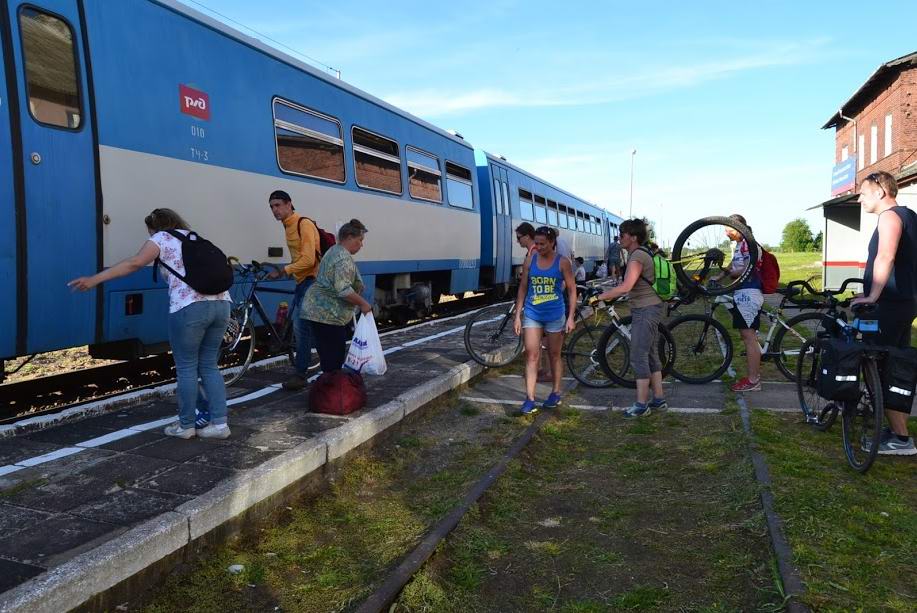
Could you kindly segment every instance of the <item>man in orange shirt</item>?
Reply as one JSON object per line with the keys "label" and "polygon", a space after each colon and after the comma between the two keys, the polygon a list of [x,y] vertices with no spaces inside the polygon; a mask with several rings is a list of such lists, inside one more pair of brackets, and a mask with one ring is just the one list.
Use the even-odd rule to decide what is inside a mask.
{"label": "man in orange shirt", "polygon": [[319,237],[317,228],[314,222],[296,213],[291,199],[288,193],[278,189],[269,196],[269,205],[274,217],[284,225],[286,241],[290,252],[291,263],[268,275],[273,279],[288,277],[295,279],[297,285],[288,316],[293,318],[293,327],[295,339],[294,367],[296,372],[282,385],[285,390],[300,390],[306,386],[308,369],[311,358],[312,344],[312,333],[308,320],[302,317],[299,311],[304,295],[315,279],[319,264]]}

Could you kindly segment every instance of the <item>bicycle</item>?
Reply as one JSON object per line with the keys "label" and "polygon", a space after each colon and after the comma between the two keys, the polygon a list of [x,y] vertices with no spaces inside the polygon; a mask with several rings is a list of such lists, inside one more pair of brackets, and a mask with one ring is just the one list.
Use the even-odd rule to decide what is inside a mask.
{"label": "bicycle", "polygon": [[[229,258],[236,263],[232,266],[241,281],[250,284],[242,299],[232,303],[229,323],[220,348],[219,360],[226,385],[231,386],[240,380],[250,366],[259,341],[257,330],[261,330],[269,336],[267,342],[270,353],[282,352],[293,362],[294,356],[293,319],[297,315],[290,312],[279,327],[274,320],[268,316],[257,293],[283,294],[292,297],[295,292],[291,290],[259,286],[267,279],[269,272],[266,267],[277,268],[272,264],[267,264],[254,261],[248,265],[238,263],[234,258]],[[253,312],[260,317],[262,326],[256,327],[254,323]]]}
{"label": "bicycle", "polygon": [[[805,345],[806,352],[799,362],[797,388],[800,404],[808,422],[825,431],[835,420],[839,411],[842,416],[843,446],[848,463],[853,469],[861,473],[867,472],[874,461],[881,442],[884,413],[884,401],[880,373],[880,366],[887,354],[886,350],[870,343],[879,330],[877,321],[859,318],[875,309],[873,305],[858,305],[852,308],[857,317],[852,324],[839,316],[832,321],[832,329],[823,330],[816,338]],[[846,400],[830,401],[822,407],[817,416],[818,421],[809,421],[815,416],[809,403],[812,389],[818,395],[819,377],[827,376],[829,369],[823,359],[822,347],[827,339],[840,339],[847,343],[860,345],[858,374],[848,376],[836,375],[835,379],[847,381],[852,377],[858,383],[859,389],[854,398]]]}
{"label": "bicycle", "polygon": [[[669,322],[668,327],[679,346],[678,354],[681,359],[673,367],[672,374],[681,381],[694,384],[708,383],[723,375],[730,366],[734,353],[733,340],[727,329],[715,316],[719,307],[735,304],[730,296],[715,296],[712,307],[706,305],[704,314],[689,314],[677,317]],[[827,302],[797,299],[803,287],[815,295],[821,295],[805,281],[794,281],[776,291],[782,297],[776,309],[762,307],[758,314],[770,323],[766,337],[761,345],[762,361],[773,361],[784,376],[791,382],[796,382],[796,366],[803,344],[814,337],[825,315],[816,311],[827,307]],[[682,306],[690,304],[698,297],[698,292],[689,290],[670,301],[670,314]],[[804,312],[785,320],[783,315],[786,308],[814,309],[812,312]],[[862,280],[848,279],[839,293],[846,291],[847,284]]]}
{"label": "bicycle", "polygon": [[[735,291],[748,277],[753,271],[758,258],[759,248],[749,228],[732,217],[711,216],[696,221],[689,225],[678,235],[672,249],[671,260],[678,280],[682,287],[695,288],[700,294],[711,296],[726,294]],[[731,270],[731,258],[727,261],[725,249],[729,249],[726,232],[730,230],[737,232],[746,241],[748,248],[748,258],[741,270]],[[728,283],[721,283],[722,279],[728,279]]]}

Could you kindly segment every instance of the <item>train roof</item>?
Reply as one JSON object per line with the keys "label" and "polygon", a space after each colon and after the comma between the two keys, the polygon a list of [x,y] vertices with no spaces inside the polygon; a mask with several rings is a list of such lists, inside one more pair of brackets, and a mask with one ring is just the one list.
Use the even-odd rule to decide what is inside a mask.
{"label": "train roof", "polygon": [[338,78],[334,78],[320,70],[253,37],[247,35],[177,0],[150,0],[150,1],[198,22],[254,49],[290,65],[326,82],[331,85],[368,101],[453,141],[472,149],[473,145],[451,133],[382,100]]}
{"label": "train roof", "polygon": [[477,149],[491,161],[507,166],[516,171],[526,175],[568,196],[604,212],[606,214],[616,218],[622,219],[598,205],[578,196],[543,179],[526,170],[519,167],[509,162],[504,158],[486,151]]}

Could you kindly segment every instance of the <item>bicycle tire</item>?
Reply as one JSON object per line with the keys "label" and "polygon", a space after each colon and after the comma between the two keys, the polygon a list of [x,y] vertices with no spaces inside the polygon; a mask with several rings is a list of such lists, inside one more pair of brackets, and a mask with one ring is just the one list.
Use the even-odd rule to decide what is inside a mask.
{"label": "bicycle tire", "polygon": [[804,342],[800,350],[801,358],[796,360],[795,384],[798,401],[806,422],[818,431],[827,431],[836,420],[839,410],[837,403],[823,399],[818,395],[816,384],[819,368],[820,358],[817,339],[809,339]]}
{"label": "bicycle tire", "polygon": [[488,306],[476,312],[467,322],[464,331],[464,343],[466,350],[472,359],[483,366],[491,368],[505,366],[515,359],[522,353],[523,345],[522,335],[516,336],[513,327],[512,313],[508,309],[506,304]]}
{"label": "bicycle tire", "polygon": [[[723,324],[706,315],[690,314],[673,319],[667,326],[676,346],[676,359],[672,366],[671,373],[678,380],[691,384],[703,384],[708,383],[723,375],[730,366],[733,355],[733,345],[731,337]],[[699,370],[707,363],[713,363],[713,369]],[[697,322],[703,325],[701,330],[692,329]]]}
{"label": "bicycle tire", "polygon": [[[695,288],[701,293],[709,296],[720,295],[733,292],[746,280],[751,273],[758,258],[758,246],[749,228],[745,225],[729,217],[717,216],[709,216],[696,221],[688,225],[678,236],[673,246],[671,259],[678,281],[682,286]],[[745,269],[729,284],[725,286],[701,283],[694,279],[684,266],[685,259],[689,255],[684,253],[686,244],[695,232],[707,226],[720,225],[729,227],[737,231],[744,236],[747,242],[749,251],[749,262]]]}
{"label": "bicycle tire", "polygon": [[614,381],[607,376],[598,356],[599,343],[606,327],[588,326],[582,327],[571,336],[564,346],[563,352],[568,369],[575,379],[583,385],[594,388],[606,388],[614,385]]}
{"label": "bicycle tire", "polygon": [[[882,434],[882,425],[884,413],[884,407],[881,383],[876,360],[870,357],[863,357],[862,370],[864,377],[863,386],[859,400],[845,403],[842,416],[844,449],[849,465],[858,472],[863,473],[867,472],[873,463],[878,452]],[[864,443],[868,445],[868,449],[863,449]]]}
{"label": "bicycle tire", "polygon": [[[805,341],[814,339],[819,331],[826,328],[821,323],[827,316],[821,313],[808,312],[801,313],[786,321],[786,327],[781,326],[775,334],[771,353],[777,356],[775,362],[778,368],[787,379],[792,382],[796,382],[796,359]],[[818,322],[810,328],[804,325],[800,326],[804,322]],[[795,349],[792,347],[798,343],[799,347]],[[797,327],[803,328],[797,331]],[[807,332],[803,338],[803,332]]]}
{"label": "bicycle tire", "polygon": [[[605,374],[619,386],[634,389],[636,388],[636,381],[629,361],[630,345],[630,328],[632,320],[632,316],[627,316],[607,327],[599,342],[599,350],[598,355]],[[658,354],[662,365],[662,374],[663,378],[669,375],[676,357],[676,348],[670,332],[663,322],[659,322]],[[626,352],[621,352],[619,348],[626,349]]]}
{"label": "bicycle tire", "polygon": [[[243,309],[234,309],[231,313],[227,329],[221,344],[218,362],[223,373],[224,384],[228,387],[239,381],[250,367],[254,354],[256,343],[256,330],[251,319]],[[234,370],[227,374],[225,370]]]}

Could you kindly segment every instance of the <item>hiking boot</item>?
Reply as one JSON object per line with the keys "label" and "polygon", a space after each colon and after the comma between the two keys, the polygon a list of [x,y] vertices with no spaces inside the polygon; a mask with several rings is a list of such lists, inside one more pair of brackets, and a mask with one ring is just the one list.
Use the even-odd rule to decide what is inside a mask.
{"label": "hiking boot", "polygon": [[221,424],[219,425],[209,425],[201,429],[196,430],[197,436],[201,438],[221,439],[225,439],[229,437],[231,433],[227,424]]}
{"label": "hiking boot", "polygon": [[521,407],[520,411],[523,416],[534,415],[538,410],[535,401],[530,399],[526,399]]}
{"label": "hiking boot", "polygon": [[561,401],[561,394],[557,392],[551,392],[551,393],[542,405],[542,408],[547,409],[552,409],[556,408],[560,405]]}
{"label": "hiking boot", "polygon": [[661,410],[668,409],[667,401],[664,397],[660,399],[653,399],[650,403],[649,401],[648,407],[653,410]]}
{"label": "hiking boot", "polygon": [[761,381],[752,382],[748,377],[744,377],[730,387],[733,392],[746,392],[761,391]]}
{"label": "hiking boot", "polygon": [[641,417],[651,415],[652,410],[648,405],[640,405],[636,403],[624,411],[623,416],[628,419],[633,419]]}
{"label": "hiking boot", "polygon": [[307,385],[306,377],[301,374],[297,373],[293,375],[282,384],[282,389],[289,391],[298,391],[304,389]]}
{"label": "hiking boot", "polygon": [[182,428],[179,422],[175,422],[166,426],[163,431],[166,436],[175,437],[183,439],[189,439],[195,436],[196,432],[195,427],[187,428]]}

